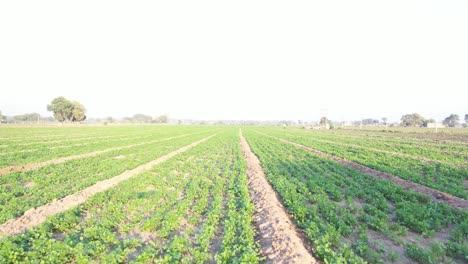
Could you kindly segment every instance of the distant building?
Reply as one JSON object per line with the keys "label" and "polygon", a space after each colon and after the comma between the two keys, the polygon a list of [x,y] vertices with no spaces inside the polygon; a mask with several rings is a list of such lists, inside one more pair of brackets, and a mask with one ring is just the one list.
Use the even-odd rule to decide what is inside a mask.
{"label": "distant building", "polygon": [[427,123],[427,128],[446,128],[444,127],[446,126],[441,123]]}

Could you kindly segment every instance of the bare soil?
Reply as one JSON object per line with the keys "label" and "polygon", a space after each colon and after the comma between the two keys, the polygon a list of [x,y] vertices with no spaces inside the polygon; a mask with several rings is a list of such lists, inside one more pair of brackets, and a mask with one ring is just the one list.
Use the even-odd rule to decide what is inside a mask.
{"label": "bare soil", "polygon": [[109,189],[123,181],[128,179],[142,172],[150,169],[156,165],[165,161],[211,138],[216,135],[212,135],[210,136],[195,142],[163,156],[157,159],[116,176],[112,178],[100,181],[93,185],[75,193],[67,196],[59,200],[56,200],[37,208],[32,208],[24,213],[21,217],[9,220],[0,226],[0,236],[9,236],[18,234],[36,226],[46,221],[47,217],[53,215],[63,212],[73,207],[83,203],[89,198],[95,194]]}
{"label": "bare soil", "polygon": [[267,136],[303,149],[313,153],[333,160],[340,164],[348,166],[360,172],[370,176],[377,177],[391,181],[397,184],[405,189],[410,189],[425,195],[428,195],[433,201],[442,202],[459,209],[468,209],[468,201],[462,198],[457,197],[413,182],[406,180],[400,178],[391,174],[375,170],[360,164],[350,161],[346,159],[334,156],[317,150],[300,144],[272,136],[260,133]]}
{"label": "bare soil", "polygon": [[267,181],[263,170],[258,159],[253,153],[244,137],[240,134],[241,145],[247,165],[247,172],[249,179],[249,189],[256,211],[254,215],[255,224],[259,234],[259,242],[262,255],[267,257],[266,263],[319,263],[306,248],[304,241],[301,240],[300,236],[288,214],[282,205],[276,193]]}

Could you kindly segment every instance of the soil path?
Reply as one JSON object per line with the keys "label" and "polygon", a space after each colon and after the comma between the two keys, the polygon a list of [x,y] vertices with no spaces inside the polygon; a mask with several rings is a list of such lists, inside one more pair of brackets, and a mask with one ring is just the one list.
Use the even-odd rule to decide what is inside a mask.
{"label": "soil path", "polygon": [[166,138],[155,140],[134,144],[119,147],[115,147],[97,151],[76,155],[59,158],[42,162],[26,164],[22,165],[5,167],[0,169],[0,176],[2,176],[13,172],[22,171],[27,171],[37,169],[49,165],[54,164],[58,164],[63,163],[67,161],[96,156],[102,154],[113,151],[144,145],[154,143],[175,139],[192,135],[205,132],[207,131],[202,131],[204,132],[199,132],[187,134]]}
{"label": "soil path", "polygon": [[458,209],[468,209],[468,201],[462,198],[457,197],[413,182],[400,178],[391,174],[372,169],[363,165],[350,161],[346,159],[334,156],[309,147],[293,142],[280,138],[269,135],[256,131],[256,132],[265,136],[270,137],[308,151],[310,152],[333,160],[340,164],[348,166],[360,172],[370,176],[377,177],[391,181],[397,184],[405,189],[413,190],[422,194],[430,196],[432,201],[443,202]]}
{"label": "soil path", "polygon": [[37,208],[33,208],[25,212],[21,217],[9,220],[0,226],[0,236],[9,236],[18,234],[38,225],[46,221],[47,217],[53,215],[63,212],[73,207],[83,203],[89,198],[95,194],[109,189],[123,181],[128,179],[142,172],[150,169],[156,165],[165,161],[203,142],[208,140],[216,135],[215,134],[190,144],[150,162],[111,178],[98,182],[91,186],[70,195]]}
{"label": "soil path", "polygon": [[247,172],[249,179],[249,188],[251,197],[255,206],[256,211],[254,215],[255,224],[259,233],[260,240],[259,242],[262,255],[267,257],[266,263],[318,263],[305,247],[292,221],[289,217],[282,205],[276,193],[267,181],[259,160],[252,152],[247,142],[240,131],[240,141],[241,145],[247,165]]}

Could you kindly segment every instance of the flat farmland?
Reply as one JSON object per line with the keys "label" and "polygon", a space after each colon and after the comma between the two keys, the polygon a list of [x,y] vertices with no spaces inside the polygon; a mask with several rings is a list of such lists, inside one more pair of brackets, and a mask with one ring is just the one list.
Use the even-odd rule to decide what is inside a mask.
{"label": "flat farmland", "polygon": [[95,262],[128,263],[285,263],[464,263],[468,257],[468,135],[463,129],[450,133],[424,133],[418,130],[403,130],[395,132],[347,130],[314,131],[291,127],[227,126],[136,126],[45,127],[0,127],[0,263],[7,263],[84,263]]}

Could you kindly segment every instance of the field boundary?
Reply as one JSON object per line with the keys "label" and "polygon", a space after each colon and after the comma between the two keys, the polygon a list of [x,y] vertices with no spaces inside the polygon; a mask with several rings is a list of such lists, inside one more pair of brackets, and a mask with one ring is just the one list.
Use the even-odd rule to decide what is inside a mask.
{"label": "field boundary", "polygon": [[332,155],[303,145],[298,143],[293,142],[277,137],[273,136],[257,131],[254,132],[283,142],[305,150],[318,155],[326,158],[331,159],[338,163],[352,168],[362,173],[367,175],[384,179],[392,182],[406,189],[410,189],[422,194],[430,196],[431,200],[438,202],[443,202],[453,207],[460,209],[468,209],[468,201],[462,198],[451,195],[444,192],[433,189],[429,187],[425,186],[400,178],[391,174],[376,170],[349,160]]}
{"label": "field boundary", "polygon": [[28,171],[40,168],[48,165],[55,164],[60,164],[69,161],[83,158],[92,157],[109,152],[133,147],[165,141],[179,138],[201,133],[210,132],[208,131],[204,131],[202,132],[198,132],[187,134],[171,137],[155,140],[139,143],[123,146],[110,148],[91,152],[54,159],[46,161],[21,165],[5,167],[0,169],[0,176],[6,175],[13,172],[24,171]]}
{"label": "field boundary", "polygon": [[165,161],[199,144],[208,140],[217,135],[216,133],[212,135],[192,143],[158,158],[148,163],[139,166],[131,170],[123,172],[123,173],[117,176],[104,180],[98,182],[93,185],[60,199],[36,208],[33,208],[27,211],[21,216],[15,219],[11,219],[0,226],[0,236],[9,236],[18,234],[41,224],[47,220],[47,217],[63,212],[73,207],[83,203],[89,198],[97,193],[105,191],[138,174],[150,169],[156,165]]}
{"label": "field boundary", "polygon": [[247,164],[247,172],[249,180],[248,184],[250,195],[255,207],[255,215],[254,213],[255,224],[259,234],[260,240],[259,242],[262,255],[267,257],[266,263],[319,263],[309,252],[306,248],[293,222],[282,205],[278,196],[266,179],[264,172],[259,160],[251,150],[249,145],[243,136],[241,130],[239,131],[240,139],[240,143],[244,158]]}

